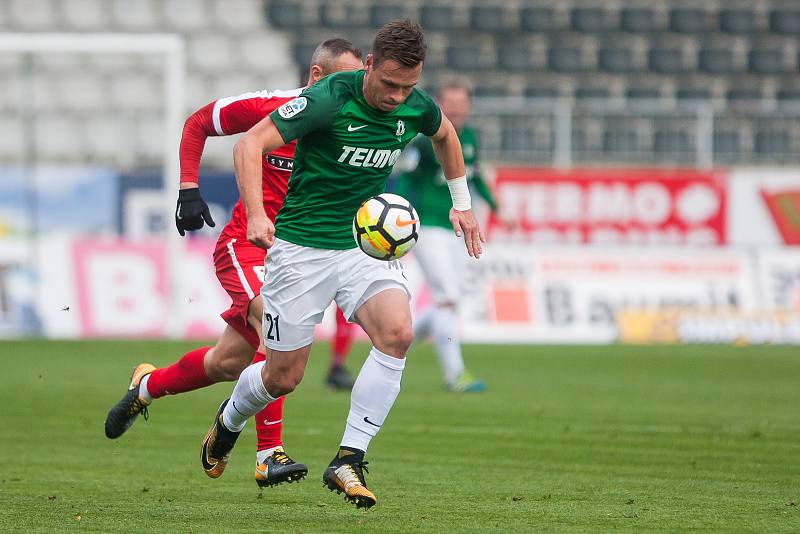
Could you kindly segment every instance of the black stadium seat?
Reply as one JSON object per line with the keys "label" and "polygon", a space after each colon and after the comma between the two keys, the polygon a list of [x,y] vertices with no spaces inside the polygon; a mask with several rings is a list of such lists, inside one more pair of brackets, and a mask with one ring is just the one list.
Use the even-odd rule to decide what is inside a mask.
{"label": "black stadium seat", "polygon": [[291,1],[274,1],[270,3],[268,10],[268,17],[270,24],[276,28],[296,28],[300,27],[304,24],[303,15],[303,6],[297,2]]}
{"label": "black stadium seat", "polygon": [[740,87],[736,87],[732,89],[729,89],[725,96],[729,100],[761,100],[761,90],[756,88]]}
{"label": "black stadium seat", "polygon": [[553,30],[558,29],[556,15],[553,9],[544,7],[530,7],[522,9],[520,14],[522,31],[534,33],[540,32],[547,32]]}
{"label": "black stadium seat", "polygon": [[720,30],[726,33],[753,33],[758,31],[758,27],[756,14],[753,10],[735,9],[722,9],[719,13]]}
{"label": "black stadium seat", "polygon": [[473,95],[477,97],[489,97],[493,98],[508,97],[508,88],[504,86],[485,86],[477,85],[473,91]]}
{"label": "black stadium seat", "polygon": [[785,131],[770,129],[771,130],[762,131],[755,133],[754,146],[755,152],[766,155],[783,154],[789,154],[791,151],[791,138],[789,133]]}
{"label": "black stadium seat", "polygon": [[692,152],[689,135],[685,130],[660,130],[655,132],[654,137],[654,143],[653,147],[655,152],[663,154],[677,153],[682,154],[688,154]]}
{"label": "black stadium seat", "polygon": [[796,103],[800,102],[800,88],[790,88],[786,89],[782,89],[777,92],[776,95],[777,100],[781,102],[792,102]]}
{"label": "black stadium seat", "polygon": [[463,44],[458,46],[448,46],[446,52],[448,67],[454,70],[467,70],[481,68],[491,66],[480,63],[481,53],[480,45]]}
{"label": "black stadium seat", "polygon": [[770,30],[775,33],[790,35],[800,35],[800,10],[776,10],[770,13]]}
{"label": "black stadium seat", "polygon": [[698,67],[700,71],[712,74],[727,74],[735,72],[734,56],[732,48],[718,48],[716,49],[704,49],[699,52],[698,61]]}
{"label": "black stadium seat", "polygon": [[616,73],[627,73],[639,70],[634,60],[634,53],[632,49],[615,47],[616,48],[601,48],[598,52],[598,67],[605,72]]}
{"label": "black stadium seat", "polygon": [[716,154],[739,154],[741,151],[741,137],[739,132],[735,130],[715,130],[713,137],[713,152]]}
{"label": "black stadium seat", "polygon": [[560,92],[558,88],[552,87],[526,87],[524,93],[525,96],[529,98],[557,98],[560,96]]}
{"label": "black stadium seat", "polygon": [[658,30],[655,12],[649,9],[635,8],[625,8],[620,11],[620,26],[622,30],[633,33],[649,33]]}
{"label": "black stadium seat", "polygon": [[643,87],[638,88],[628,88],[625,92],[626,98],[632,100],[657,99],[661,98],[661,94],[659,89],[655,88]]}
{"label": "black stadium seat", "polygon": [[603,133],[603,150],[607,153],[630,152],[636,152],[640,150],[638,133],[634,130],[628,129],[615,130],[608,130]]}
{"label": "black stadium seat", "polygon": [[370,8],[370,23],[373,27],[378,28],[390,21],[400,19],[405,16],[405,10],[402,4],[374,3]]}
{"label": "black stadium seat", "polygon": [[556,47],[548,49],[548,64],[550,69],[557,72],[569,73],[570,72],[579,72],[588,69],[583,60],[582,50],[577,47]]}
{"label": "black stadium seat", "polygon": [[352,4],[344,3],[327,2],[320,5],[320,23],[323,27],[340,29],[345,28],[352,28],[362,26],[359,22],[359,17],[361,14],[361,7]]}
{"label": "black stadium seat", "polygon": [[422,5],[420,12],[420,22],[425,30],[448,30],[455,29],[457,26],[453,15],[453,11],[452,7],[444,5]]}
{"label": "black stadium seat", "polygon": [[500,41],[497,45],[497,62],[500,67],[507,70],[514,71],[526,72],[534,68],[534,57],[530,46],[525,42],[516,42],[512,41],[508,42]]}
{"label": "black stadium seat", "polygon": [[512,126],[508,127],[504,127],[501,134],[502,141],[502,145],[505,149],[516,152],[531,152],[536,149],[535,136],[532,129],[523,127]]}
{"label": "black stadium seat", "polygon": [[579,87],[574,91],[574,95],[576,99],[608,99],[610,95],[609,90],[604,88]]}
{"label": "black stadium seat", "polygon": [[686,67],[683,60],[683,54],[682,50],[675,48],[655,48],[648,51],[648,66],[651,71],[661,73],[680,73],[685,71]]}
{"label": "black stadium seat", "polygon": [[577,32],[587,33],[598,32],[605,32],[614,29],[612,23],[610,13],[602,8],[575,8],[570,13],[570,24],[572,29]]}
{"label": "black stadium seat", "polygon": [[472,29],[480,32],[501,33],[509,31],[512,29],[506,20],[504,8],[500,7],[475,5],[470,9],[470,24]]}
{"label": "black stadium seat", "polygon": [[[301,72],[308,70],[311,56],[318,45],[316,42],[299,42],[294,44],[293,49],[293,54],[296,64],[300,66]],[[306,71],[303,76],[307,75]]]}
{"label": "black stadium seat", "polygon": [[762,74],[778,74],[786,71],[782,49],[753,49],[748,54],[748,67],[751,72]]}
{"label": "black stadium seat", "polygon": [[675,95],[677,99],[682,101],[691,100],[709,100],[712,98],[712,94],[709,89],[701,88],[680,88],[676,91]]}
{"label": "black stadium seat", "polygon": [[702,33],[709,32],[713,30],[709,22],[709,15],[707,11],[703,9],[689,8],[677,8],[670,11],[669,16],[669,27],[671,31],[679,33]]}

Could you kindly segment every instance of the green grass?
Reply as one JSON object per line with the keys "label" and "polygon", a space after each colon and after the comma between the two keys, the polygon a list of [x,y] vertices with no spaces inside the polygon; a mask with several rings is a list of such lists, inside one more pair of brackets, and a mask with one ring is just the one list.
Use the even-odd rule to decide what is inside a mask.
{"label": "green grass", "polygon": [[[4,464],[0,478],[0,531],[213,532],[462,532],[656,530],[727,530],[769,532],[800,531],[800,349],[778,347],[466,347],[466,357],[472,372],[486,379],[491,389],[485,394],[457,396],[441,391],[439,371],[429,347],[421,346],[411,352],[400,395],[385,427],[370,447],[368,481],[380,501],[370,512],[358,511],[321,487],[320,474],[338,446],[349,397],[322,389],[327,353],[324,344],[315,349],[303,384],[287,401],[284,427],[288,452],[311,467],[307,481],[270,489],[260,499],[252,477],[254,438],[252,424],[247,428],[222,479],[211,481],[199,469],[198,446],[218,403],[231,389],[230,383],[155,402],[149,423],[141,420],[120,440],[110,441],[102,434],[106,409],[122,395],[130,368],[143,359],[168,364],[193,344],[153,342],[1,342],[0,407]],[[358,346],[350,366],[359,365],[367,348]]]}

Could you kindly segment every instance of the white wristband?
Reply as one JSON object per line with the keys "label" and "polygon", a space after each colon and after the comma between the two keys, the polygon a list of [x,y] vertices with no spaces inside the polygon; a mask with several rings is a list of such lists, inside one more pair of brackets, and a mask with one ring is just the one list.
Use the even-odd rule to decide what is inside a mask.
{"label": "white wristband", "polygon": [[447,185],[449,189],[452,201],[453,208],[459,211],[466,211],[471,209],[471,198],[467,182],[466,175],[457,178],[446,180]]}

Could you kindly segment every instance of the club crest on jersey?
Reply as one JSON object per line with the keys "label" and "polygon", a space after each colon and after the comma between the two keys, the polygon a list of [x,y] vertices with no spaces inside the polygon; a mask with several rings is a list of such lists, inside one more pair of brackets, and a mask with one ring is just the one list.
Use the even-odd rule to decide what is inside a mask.
{"label": "club crest on jersey", "polygon": [[395,136],[396,135],[399,139],[405,132],[405,126],[404,121],[398,119],[397,124],[397,128]]}
{"label": "club crest on jersey", "polygon": [[307,100],[304,96],[300,96],[285,104],[278,109],[278,112],[281,118],[287,119],[292,117],[303,111],[307,105]]}

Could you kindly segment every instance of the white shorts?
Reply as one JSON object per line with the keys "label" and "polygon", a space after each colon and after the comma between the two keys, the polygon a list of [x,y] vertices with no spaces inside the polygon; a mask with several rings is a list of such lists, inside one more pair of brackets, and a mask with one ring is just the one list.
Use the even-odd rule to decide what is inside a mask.
{"label": "white shorts", "polygon": [[464,263],[468,255],[463,238],[456,236],[453,230],[432,226],[421,226],[418,242],[413,249],[413,254],[420,266],[431,292],[435,304],[454,303],[458,302],[463,277]]}
{"label": "white shorts", "polygon": [[371,258],[357,248],[346,250],[333,250],[305,247],[276,238],[273,245],[269,250],[265,263],[265,281],[261,291],[264,309],[262,328],[265,345],[272,350],[289,351],[309,345],[313,340],[314,326],[320,323],[327,308],[334,300],[347,319],[351,320],[362,304],[373,296],[387,289],[403,289],[411,299],[411,291],[399,261],[386,262]]}

